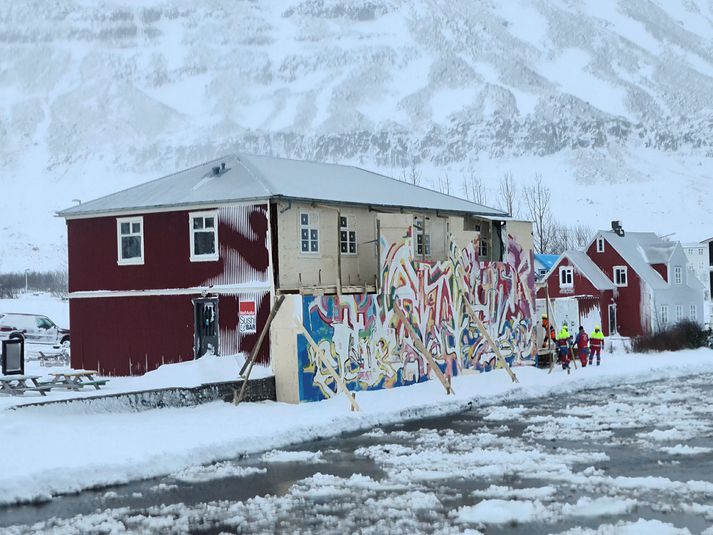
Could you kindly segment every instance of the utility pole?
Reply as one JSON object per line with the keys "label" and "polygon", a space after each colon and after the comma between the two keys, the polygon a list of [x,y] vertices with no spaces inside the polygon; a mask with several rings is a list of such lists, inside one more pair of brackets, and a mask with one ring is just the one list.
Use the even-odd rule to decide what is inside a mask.
{"label": "utility pole", "polygon": [[25,293],[29,292],[28,291],[28,278],[29,268],[26,268],[25,271]]}

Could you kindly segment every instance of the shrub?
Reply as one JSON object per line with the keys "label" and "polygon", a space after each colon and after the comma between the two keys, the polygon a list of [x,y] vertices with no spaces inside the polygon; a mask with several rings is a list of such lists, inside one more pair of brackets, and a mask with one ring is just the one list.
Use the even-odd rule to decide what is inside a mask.
{"label": "shrub", "polygon": [[699,324],[693,321],[685,320],[672,326],[664,328],[655,333],[641,336],[633,338],[631,345],[633,351],[639,353],[654,351],[675,351],[683,349],[693,349],[707,346],[710,347],[713,342],[713,335],[710,330],[703,329]]}

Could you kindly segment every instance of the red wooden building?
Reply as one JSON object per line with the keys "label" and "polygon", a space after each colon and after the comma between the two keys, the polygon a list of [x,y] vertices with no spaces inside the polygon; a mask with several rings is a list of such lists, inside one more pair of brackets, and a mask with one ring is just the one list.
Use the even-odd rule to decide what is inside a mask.
{"label": "red wooden building", "polygon": [[686,319],[702,323],[704,290],[702,284],[689,272],[687,259],[680,243],[665,240],[652,233],[638,232],[625,232],[620,228],[616,231],[599,231],[583,252],[566,251],[546,276],[550,297],[573,295],[589,295],[599,299],[603,331],[605,335],[638,336]]}

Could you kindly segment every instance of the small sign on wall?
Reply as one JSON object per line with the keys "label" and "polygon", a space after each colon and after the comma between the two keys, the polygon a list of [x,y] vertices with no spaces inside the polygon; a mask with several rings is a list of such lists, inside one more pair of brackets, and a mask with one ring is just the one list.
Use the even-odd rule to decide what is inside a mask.
{"label": "small sign on wall", "polygon": [[239,332],[242,334],[251,334],[256,333],[256,300],[241,300],[239,303]]}

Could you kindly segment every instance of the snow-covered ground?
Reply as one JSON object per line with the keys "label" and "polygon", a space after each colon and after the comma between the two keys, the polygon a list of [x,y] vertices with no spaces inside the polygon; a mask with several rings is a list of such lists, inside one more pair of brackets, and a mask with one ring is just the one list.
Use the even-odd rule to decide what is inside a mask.
{"label": "snow-covered ground", "polygon": [[[575,370],[571,376],[557,369],[554,373],[527,367],[516,369],[520,382],[514,385],[503,370],[485,374],[456,377],[453,382],[456,395],[447,397],[437,380],[397,389],[360,393],[356,396],[363,412],[350,413],[348,401],[342,396],[322,402],[297,405],[269,402],[234,405],[218,402],[191,408],[154,410],[138,413],[92,413],[87,410],[64,406],[36,407],[0,413],[0,458],[13,459],[0,472],[0,503],[46,500],[57,494],[178,472],[199,465],[235,458],[243,454],[278,448],[304,441],[406,420],[453,413],[478,403],[497,404],[504,401],[543,396],[560,396],[586,388],[643,382],[654,379],[713,372],[713,350],[700,350],[655,355],[605,354],[602,366]],[[562,426],[537,432],[577,432],[576,422],[565,420]],[[491,417],[498,418],[497,410]]]}

